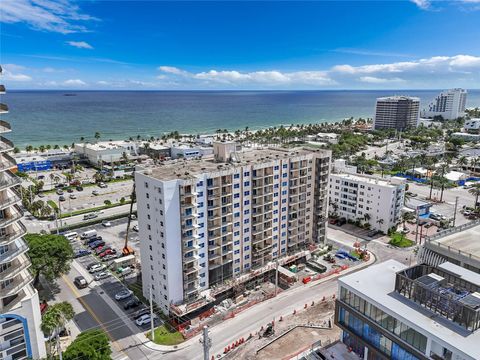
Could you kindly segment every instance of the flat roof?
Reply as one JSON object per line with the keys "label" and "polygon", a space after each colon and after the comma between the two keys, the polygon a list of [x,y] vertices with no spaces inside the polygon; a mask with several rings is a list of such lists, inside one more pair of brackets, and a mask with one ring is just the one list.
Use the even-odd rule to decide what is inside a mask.
{"label": "flat roof", "polygon": [[480,260],[480,222],[476,222],[469,227],[459,227],[451,229],[452,232],[444,232],[430,238],[430,242],[439,244],[443,247],[450,247],[453,251],[457,250],[461,250],[464,255],[470,254]]}
{"label": "flat roof", "polygon": [[124,145],[135,145],[135,143],[133,142],[121,141],[110,141],[106,142],[100,142],[92,144],[93,143],[78,143],[74,145],[81,147],[84,147],[88,149],[99,151],[101,150],[114,149],[119,149],[123,148]]}
{"label": "flat roof", "polygon": [[230,163],[220,162],[216,162],[213,155],[204,156],[200,159],[181,159],[166,161],[159,165],[141,166],[139,167],[146,170],[145,174],[154,178],[165,181],[177,179],[189,180],[194,178],[194,176],[205,173],[220,172],[247,165],[252,165],[259,164],[279,159],[312,154],[322,154],[325,156],[329,156],[331,152],[323,150],[307,150],[302,148],[290,149],[269,149],[259,149],[244,151],[239,151],[235,152],[238,161]]}
{"label": "flat roof", "polygon": [[369,176],[346,173],[332,173],[331,176],[337,176],[347,180],[363,182],[368,184],[384,186],[389,187],[395,187],[399,184],[392,183],[392,179],[402,182],[406,182],[406,180],[402,178],[398,177],[385,178],[371,177]]}
{"label": "flat roof", "polygon": [[353,273],[344,276],[339,279],[339,284],[344,284],[381,309],[386,310],[400,320],[410,326],[417,329],[421,329],[430,336],[436,339],[437,342],[442,342],[462,353],[463,357],[475,359],[480,359],[480,330],[473,332],[467,331],[456,324],[424,308],[412,301],[395,292],[396,273],[409,267],[395,260],[388,260],[381,263]]}

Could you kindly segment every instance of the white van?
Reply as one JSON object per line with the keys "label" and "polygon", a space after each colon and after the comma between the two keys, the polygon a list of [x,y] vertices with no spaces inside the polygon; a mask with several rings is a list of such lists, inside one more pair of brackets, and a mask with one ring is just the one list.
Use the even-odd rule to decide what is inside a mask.
{"label": "white van", "polygon": [[88,239],[94,237],[95,237],[97,236],[97,232],[94,228],[93,230],[89,230],[84,232],[83,234],[82,232],[81,238],[84,239]]}
{"label": "white van", "polygon": [[71,241],[78,237],[78,233],[76,232],[71,232],[67,233],[63,234],[63,235],[67,240]]}

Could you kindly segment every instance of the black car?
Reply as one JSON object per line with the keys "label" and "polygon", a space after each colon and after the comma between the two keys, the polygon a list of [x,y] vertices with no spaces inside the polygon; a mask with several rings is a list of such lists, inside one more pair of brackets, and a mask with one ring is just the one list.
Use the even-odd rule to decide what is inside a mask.
{"label": "black car", "polygon": [[336,224],[337,226],[341,226],[345,224],[347,223],[345,222],[347,222],[345,218],[341,217],[343,218],[338,219],[338,220]]}
{"label": "black car", "polygon": [[150,309],[148,308],[144,308],[137,311],[133,314],[133,317],[135,320],[144,315],[149,314],[150,314]]}
{"label": "black car", "polygon": [[130,299],[124,304],[124,309],[127,310],[129,309],[138,307],[141,303],[136,297],[134,297]]}
{"label": "black car", "polygon": [[83,187],[81,186],[77,186],[76,189],[78,191],[83,191]]}
{"label": "black car", "polygon": [[67,191],[69,193],[73,193],[74,190],[72,188],[68,188]]}

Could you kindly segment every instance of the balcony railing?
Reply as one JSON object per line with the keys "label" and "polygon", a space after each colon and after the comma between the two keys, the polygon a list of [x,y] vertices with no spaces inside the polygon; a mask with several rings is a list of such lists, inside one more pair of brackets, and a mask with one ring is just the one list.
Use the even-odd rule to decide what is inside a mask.
{"label": "balcony railing", "polygon": [[8,112],[8,106],[6,104],[0,103],[0,113]]}
{"label": "balcony railing", "polygon": [[3,153],[0,158],[0,171],[2,171],[10,169],[16,166],[16,163],[14,159],[9,155],[5,153]]}
{"label": "balcony railing", "polygon": [[22,181],[19,177],[15,176],[14,175],[7,172],[6,172],[4,173],[3,174],[3,178],[0,178],[0,190],[3,190],[10,187],[20,185]]}
{"label": "balcony railing", "polygon": [[2,272],[0,272],[0,276],[3,280],[7,280],[13,278],[19,274],[24,270],[30,267],[31,265],[30,260],[28,259],[24,256],[21,257],[23,258],[19,258],[15,261],[12,264],[8,269]]}
{"label": "balcony railing", "polygon": [[14,149],[14,145],[13,142],[2,136],[0,136],[0,152],[11,151]]}
{"label": "balcony railing", "polygon": [[25,226],[21,223],[17,223],[16,225],[16,229],[14,231],[6,233],[5,235],[1,236],[0,237],[0,245],[3,245],[8,244],[26,234],[27,231]]}
{"label": "balcony railing", "polygon": [[15,205],[10,209],[13,213],[4,218],[0,219],[0,228],[5,227],[19,220],[23,217],[23,213],[21,209],[16,205]]}
{"label": "balcony railing", "polygon": [[16,294],[22,290],[28,284],[33,281],[33,276],[28,271],[25,275],[20,278],[18,278],[3,288],[0,289],[0,297],[3,298],[11,296]]}
{"label": "balcony railing", "polygon": [[6,192],[8,195],[2,199],[0,195],[0,210],[6,209],[8,207],[18,203],[21,202],[21,198],[19,194],[15,191],[11,189]]}
{"label": "balcony railing", "polygon": [[8,250],[0,255],[0,263],[5,263],[11,261],[22,254],[28,251],[28,247],[26,243],[23,242],[23,240],[14,246],[10,247]]}
{"label": "balcony railing", "polygon": [[0,133],[10,132],[11,130],[11,126],[8,122],[1,120],[0,121]]}

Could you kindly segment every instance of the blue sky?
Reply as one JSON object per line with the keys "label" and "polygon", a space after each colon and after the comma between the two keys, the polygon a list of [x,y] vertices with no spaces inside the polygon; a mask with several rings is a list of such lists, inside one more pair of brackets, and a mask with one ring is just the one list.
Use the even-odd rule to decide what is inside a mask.
{"label": "blue sky", "polygon": [[54,0],[0,0],[1,62],[4,69],[4,81],[10,89],[146,89],[401,89],[444,88],[456,87],[480,88],[480,0],[434,1],[423,0],[401,1],[232,2],[94,1]]}

